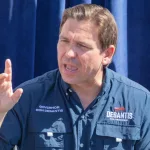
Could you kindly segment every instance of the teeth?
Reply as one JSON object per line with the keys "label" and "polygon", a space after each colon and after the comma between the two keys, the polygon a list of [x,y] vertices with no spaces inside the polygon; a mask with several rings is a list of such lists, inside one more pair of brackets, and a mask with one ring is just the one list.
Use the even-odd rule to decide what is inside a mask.
{"label": "teeth", "polygon": [[68,65],[66,65],[66,69],[69,71],[76,71],[77,69],[78,68]]}

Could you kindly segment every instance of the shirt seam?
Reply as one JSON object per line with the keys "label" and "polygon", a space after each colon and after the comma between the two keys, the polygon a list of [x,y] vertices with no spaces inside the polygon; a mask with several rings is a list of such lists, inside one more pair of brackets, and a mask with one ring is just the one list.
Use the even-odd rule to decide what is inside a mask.
{"label": "shirt seam", "polygon": [[121,83],[129,87],[132,87],[133,88],[141,91],[148,95],[150,95],[150,92],[148,91],[146,91],[140,88],[127,84],[126,83],[121,81],[116,78],[111,78],[115,80],[116,80]]}

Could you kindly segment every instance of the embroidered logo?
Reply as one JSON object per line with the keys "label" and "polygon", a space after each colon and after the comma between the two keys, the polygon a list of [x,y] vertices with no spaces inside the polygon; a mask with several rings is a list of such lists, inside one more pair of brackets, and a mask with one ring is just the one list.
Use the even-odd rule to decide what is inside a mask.
{"label": "embroidered logo", "polygon": [[123,107],[114,107],[114,110],[117,111],[125,111],[125,108]]}
{"label": "embroidered logo", "polygon": [[64,147],[64,136],[63,134],[66,130],[64,122],[63,124],[63,120],[64,119],[60,118],[52,124],[50,128],[46,128],[42,130],[42,134],[39,135],[39,137],[43,139],[43,142],[46,147]]}
{"label": "embroidered logo", "polygon": [[41,112],[55,113],[63,112],[63,109],[60,108],[60,106],[46,106],[40,105],[39,108],[36,108],[36,111]]}
{"label": "embroidered logo", "polygon": [[107,111],[106,116],[108,118],[111,120],[123,121],[127,121],[133,119],[133,114],[130,112],[125,112],[125,108],[123,107],[114,107],[114,111]]}

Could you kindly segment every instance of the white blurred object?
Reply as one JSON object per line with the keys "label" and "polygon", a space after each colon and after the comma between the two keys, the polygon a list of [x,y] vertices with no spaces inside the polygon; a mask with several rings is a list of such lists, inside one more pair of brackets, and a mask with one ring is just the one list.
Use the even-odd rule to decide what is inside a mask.
{"label": "white blurred object", "polygon": [[13,150],[18,150],[17,146],[15,146]]}

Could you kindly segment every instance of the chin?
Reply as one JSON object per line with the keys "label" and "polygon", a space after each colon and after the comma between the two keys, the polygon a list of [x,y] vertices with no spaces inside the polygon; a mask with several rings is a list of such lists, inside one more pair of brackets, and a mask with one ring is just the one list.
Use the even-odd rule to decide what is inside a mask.
{"label": "chin", "polygon": [[66,83],[71,84],[78,84],[80,81],[77,79],[72,78],[74,77],[68,77],[62,76],[62,78]]}

